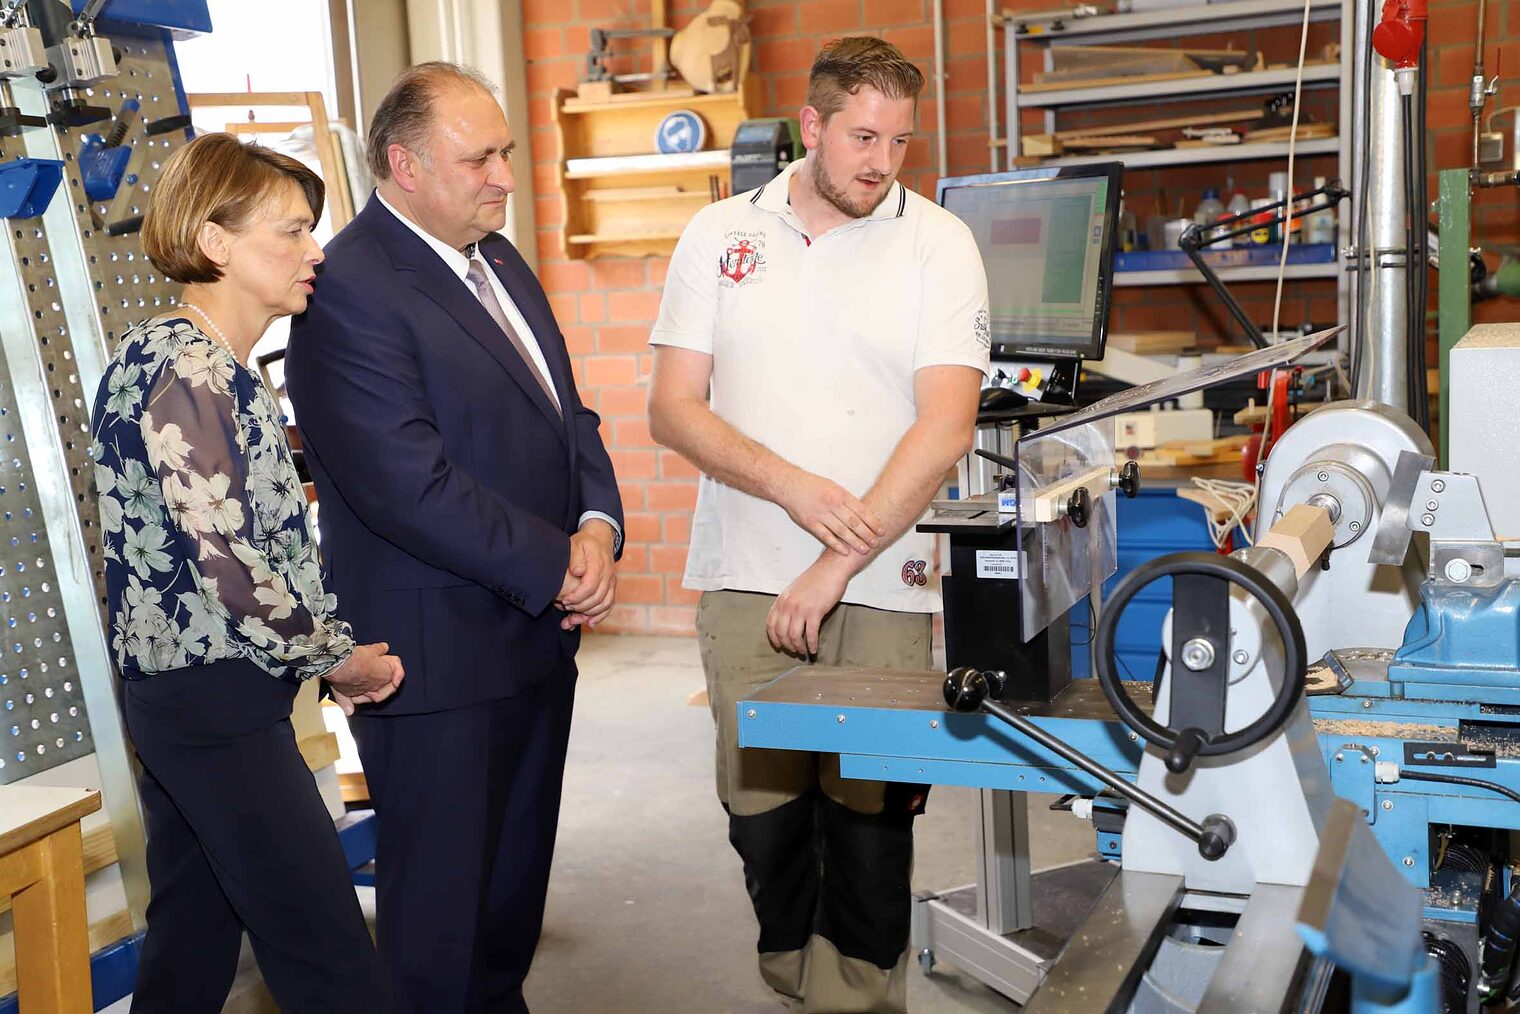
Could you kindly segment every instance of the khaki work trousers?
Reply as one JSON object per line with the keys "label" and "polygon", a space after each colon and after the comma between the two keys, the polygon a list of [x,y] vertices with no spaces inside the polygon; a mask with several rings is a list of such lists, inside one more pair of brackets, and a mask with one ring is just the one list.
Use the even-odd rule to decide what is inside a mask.
{"label": "khaki work trousers", "polygon": [[[776,596],[719,590],[703,594],[697,618],[700,651],[717,732],[716,771],[718,797],[730,814],[730,840],[744,862],[746,880],[760,925],[759,961],[762,977],[794,1010],[812,1014],[894,1014],[905,1011],[913,814],[922,807],[923,787],[841,778],[837,755],[737,747],[737,703],[799,662],[769,645],[764,623]],[[816,663],[921,670],[932,665],[931,616],[842,604],[822,624]]]}

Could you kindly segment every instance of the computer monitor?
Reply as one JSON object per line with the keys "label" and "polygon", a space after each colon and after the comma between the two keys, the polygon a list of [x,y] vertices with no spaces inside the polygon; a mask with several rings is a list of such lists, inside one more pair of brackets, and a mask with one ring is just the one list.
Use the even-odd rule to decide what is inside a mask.
{"label": "computer monitor", "polygon": [[994,355],[1055,360],[1102,359],[1106,337],[1122,167],[1118,162],[1074,167],[1050,167],[939,180],[938,202],[970,226],[984,260],[988,280],[991,333]]}

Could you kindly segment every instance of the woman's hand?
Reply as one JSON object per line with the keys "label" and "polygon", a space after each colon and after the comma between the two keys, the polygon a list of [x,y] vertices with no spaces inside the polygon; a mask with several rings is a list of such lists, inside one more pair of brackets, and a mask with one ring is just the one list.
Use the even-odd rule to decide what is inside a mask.
{"label": "woman's hand", "polygon": [[404,670],[399,657],[388,654],[388,644],[383,641],[373,644],[356,646],[352,655],[325,677],[333,692],[333,698],[347,716],[353,714],[355,705],[380,702],[392,695],[399,686],[404,676]]}

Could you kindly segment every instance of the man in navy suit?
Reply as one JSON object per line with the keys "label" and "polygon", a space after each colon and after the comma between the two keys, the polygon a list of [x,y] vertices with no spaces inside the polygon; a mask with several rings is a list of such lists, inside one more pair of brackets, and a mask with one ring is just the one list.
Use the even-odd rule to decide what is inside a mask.
{"label": "man in navy suit", "polygon": [[622,514],[613,469],[598,432],[598,418],[577,396],[566,347],[541,287],[511,243],[500,235],[513,186],[511,133],[488,82],[466,68],[433,62],[404,71],[376,111],[367,141],[377,197],[329,243],[309,311],[291,329],[286,380],[321,505],[322,547],[342,614],[362,640],[385,640],[408,667],[406,687],[380,706],[364,707],[350,720],[378,817],[378,942],[403,1009],[414,1011],[527,1011],[521,991],[540,932],[556,827],[575,680],[579,626],[593,626],[611,610]]}

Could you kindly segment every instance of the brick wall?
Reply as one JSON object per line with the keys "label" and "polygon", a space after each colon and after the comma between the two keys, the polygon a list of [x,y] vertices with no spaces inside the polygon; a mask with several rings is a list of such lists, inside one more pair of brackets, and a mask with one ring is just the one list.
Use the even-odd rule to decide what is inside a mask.
{"label": "brick wall", "polygon": [[[696,595],[680,588],[698,476],[689,465],[651,440],[644,411],[650,359],[645,343],[656,313],[667,264],[663,258],[566,261],[560,247],[561,203],[554,174],[558,153],[551,112],[554,89],[573,88],[583,66],[591,27],[640,27],[647,24],[649,0],[523,0],[530,111],[528,138],[536,195],[537,242],[541,276],[568,340],[584,398],[603,416],[603,430],[618,472],[628,523],[625,555],[620,569],[619,602],[604,631],[688,634],[693,628]],[[807,69],[819,45],[843,34],[876,33],[897,44],[927,72],[931,69],[933,40],[930,0],[749,0],[763,115],[795,115],[805,95]],[[987,171],[985,0],[944,0],[947,29],[946,137],[951,174]],[[1466,90],[1475,20],[1474,0],[1431,0],[1431,170],[1466,162]],[[1203,287],[1176,286],[1152,290],[1120,289],[1111,325],[1116,329],[1193,328],[1208,341],[1229,332],[1227,316]],[[1126,181],[1126,203],[1141,217],[1182,203],[1189,213],[1206,185],[1224,187],[1229,176],[1250,195],[1265,195],[1268,172],[1282,167],[1256,162],[1232,168],[1199,166],[1131,174]],[[905,163],[903,181],[931,197],[935,181],[936,111],[931,83],[921,103],[918,132]],[[1513,194],[1483,194],[1474,220],[1484,243],[1520,240],[1520,205]],[[1333,282],[1291,284],[1284,299],[1283,324],[1335,320]],[[1520,4],[1489,4],[1490,75],[1500,48],[1503,69],[1520,69]],[[1275,63],[1297,56],[1296,27],[1194,42],[1201,46],[1258,48]],[[1272,284],[1237,285],[1232,290],[1257,320],[1271,318]],[[671,25],[681,27],[707,3],[669,0]],[[1334,175],[1333,158],[1301,158],[1296,176]],[[1333,120],[1334,94],[1317,93],[1305,108]],[[1514,315],[1514,305],[1495,302],[1478,308],[1478,320]],[[1336,37],[1332,26],[1313,26],[1310,53]],[[1049,0],[1015,0],[998,8],[1048,9]],[[1520,104],[1520,86],[1506,85],[1499,104]],[[1132,106],[1119,119],[1144,119],[1154,113]],[[1025,129],[1041,130],[1037,117]]]}

